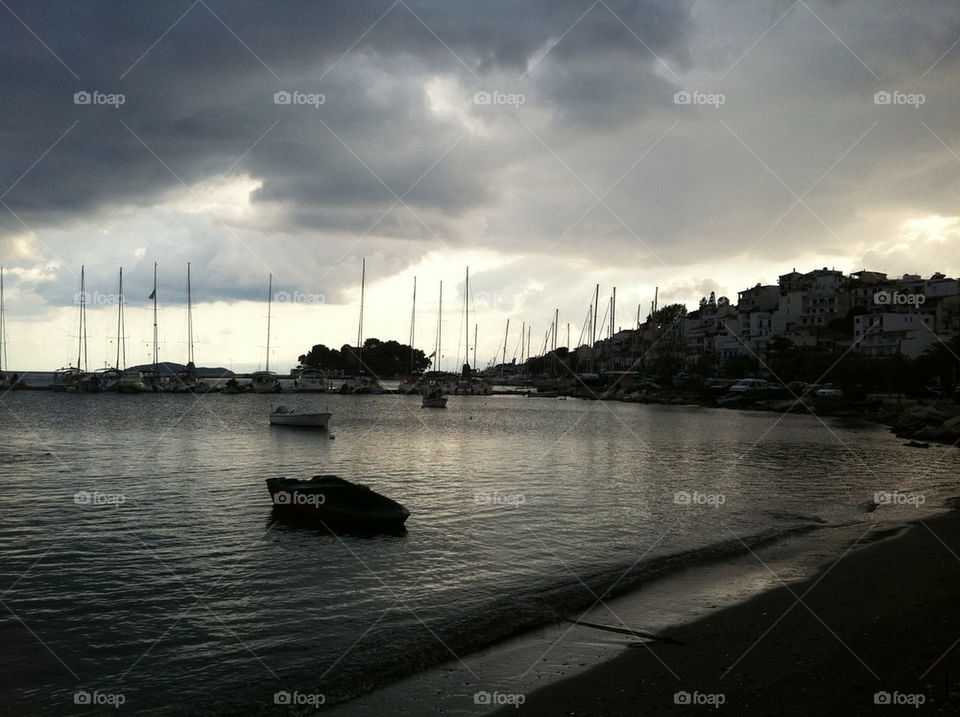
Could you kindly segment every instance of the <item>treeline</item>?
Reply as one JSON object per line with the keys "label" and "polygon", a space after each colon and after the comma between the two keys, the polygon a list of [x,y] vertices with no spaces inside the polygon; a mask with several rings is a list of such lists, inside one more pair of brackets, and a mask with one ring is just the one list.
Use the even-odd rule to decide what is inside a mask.
{"label": "treeline", "polygon": [[349,374],[366,373],[382,378],[396,378],[408,375],[412,372],[422,372],[430,367],[431,361],[422,351],[392,340],[382,342],[376,338],[367,338],[363,346],[361,367],[361,352],[355,347],[345,344],[339,350],[329,348],[322,344],[314,345],[308,353],[300,356],[298,360],[302,366],[319,369],[327,373],[338,372]]}

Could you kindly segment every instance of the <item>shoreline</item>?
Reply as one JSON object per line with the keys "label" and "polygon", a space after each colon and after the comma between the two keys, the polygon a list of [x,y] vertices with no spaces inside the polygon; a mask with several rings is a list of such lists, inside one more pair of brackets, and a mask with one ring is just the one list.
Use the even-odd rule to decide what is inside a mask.
{"label": "shoreline", "polygon": [[701,619],[660,633],[675,642],[657,640],[624,652],[609,661],[524,696],[523,705],[502,707],[495,715],[566,715],[679,714],[691,710],[721,707],[738,714],[808,715],[818,710],[859,713],[898,703],[906,708],[948,711],[960,708],[960,511],[953,510],[943,515],[914,522],[902,534],[853,549],[822,567],[811,579],[780,586]]}

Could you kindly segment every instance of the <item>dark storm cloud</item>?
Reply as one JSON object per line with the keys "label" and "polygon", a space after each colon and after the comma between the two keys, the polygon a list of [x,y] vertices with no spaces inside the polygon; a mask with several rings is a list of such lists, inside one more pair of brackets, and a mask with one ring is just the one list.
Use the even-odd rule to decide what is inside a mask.
{"label": "dark storm cloud", "polygon": [[[523,73],[533,57],[576,26],[549,54],[551,64],[573,65],[592,56],[604,45],[616,43],[625,62],[650,63],[653,57],[626,29],[620,19],[633,26],[652,50],[665,52],[680,42],[687,11],[676,2],[609,3],[610,10],[577,2],[522,3],[508,2],[324,2],[261,3],[212,1],[205,3],[12,3],[0,28],[0,60],[4,67],[3,161],[0,170],[5,204],[33,229],[74,218],[101,205],[149,203],[164,190],[192,184],[225,172],[247,172],[264,182],[255,199],[286,202],[295,217],[298,205],[376,204],[394,199],[382,184],[401,195],[456,137],[427,112],[418,80],[431,73],[452,73],[478,88],[488,72]],[[455,212],[489,198],[483,182],[483,162],[475,157],[441,166],[412,192],[407,202]],[[328,100],[317,112],[273,105],[273,93],[282,88],[324,93]],[[74,105],[74,92],[123,93],[125,100],[121,107]],[[372,74],[395,72],[396,88],[372,92],[364,69]],[[6,211],[0,225],[10,233],[24,228]],[[614,98],[594,90],[590,103],[612,102]],[[364,159],[372,173],[343,147],[341,140]],[[364,216],[351,229],[355,231],[371,218]],[[255,142],[276,121],[276,125],[260,143]]]}

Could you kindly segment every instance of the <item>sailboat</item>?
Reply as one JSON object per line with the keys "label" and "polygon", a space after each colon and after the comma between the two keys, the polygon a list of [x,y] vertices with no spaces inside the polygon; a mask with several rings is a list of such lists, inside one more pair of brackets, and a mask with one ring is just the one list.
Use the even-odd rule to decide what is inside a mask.
{"label": "sailboat", "polygon": [[54,375],[52,389],[74,393],[99,392],[99,382],[94,375],[89,373],[87,369],[86,304],[85,279],[85,267],[81,265],[80,288],[78,299],[79,317],[77,366],[72,365],[57,370]]}
{"label": "sailboat", "polygon": [[358,354],[358,372],[356,376],[346,378],[339,390],[340,393],[351,394],[368,394],[372,393],[379,394],[384,392],[375,377],[365,374],[362,360],[363,344],[363,324],[365,289],[365,257],[362,262],[360,316],[359,320],[357,348]]}
{"label": "sailboat", "polygon": [[140,372],[136,371],[126,371],[124,309],[123,286],[123,271],[121,266],[119,273],[117,332],[117,351],[114,371],[117,376],[113,384],[112,389],[120,393],[141,393],[149,391],[150,387]]}
{"label": "sailboat", "polygon": [[270,348],[271,317],[272,305],[272,272],[269,276],[268,293],[267,339],[265,370],[251,373],[253,391],[257,393],[275,393],[280,391],[280,384],[275,374],[269,370]]}
{"label": "sailboat", "polygon": [[3,277],[3,268],[0,266],[0,389],[6,390],[9,389],[24,388],[24,384],[20,381],[17,372],[8,377],[4,372],[5,366],[8,371],[9,365],[7,355],[7,351],[4,296]]}

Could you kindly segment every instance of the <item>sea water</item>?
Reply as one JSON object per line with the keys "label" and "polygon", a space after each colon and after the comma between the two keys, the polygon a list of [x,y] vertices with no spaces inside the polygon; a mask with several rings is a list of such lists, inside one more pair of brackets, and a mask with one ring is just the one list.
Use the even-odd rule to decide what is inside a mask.
{"label": "sea water", "polygon": [[[446,712],[474,714],[489,710],[478,693],[516,694],[569,671],[563,662],[599,660],[630,639],[556,623],[566,617],[655,630],[805,573],[816,562],[887,526],[935,512],[956,492],[959,453],[946,447],[909,449],[882,427],[805,415],[502,396],[450,398],[447,409],[421,409],[419,396],[261,395],[78,395],[43,392],[5,393],[0,404],[0,619],[1,710],[51,714],[95,712],[117,704],[149,714],[307,710],[339,703],[352,714],[381,712],[377,696],[393,693],[414,712],[442,703]],[[331,534],[321,528],[276,519],[263,479],[274,475],[304,478],[327,472],[361,482],[409,507],[406,533],[386,535]],[[267,425],[270,406],[279,403],[333,412],[329,433]]]}

